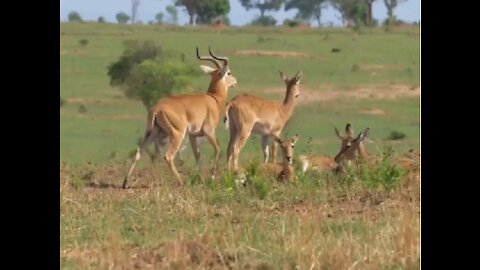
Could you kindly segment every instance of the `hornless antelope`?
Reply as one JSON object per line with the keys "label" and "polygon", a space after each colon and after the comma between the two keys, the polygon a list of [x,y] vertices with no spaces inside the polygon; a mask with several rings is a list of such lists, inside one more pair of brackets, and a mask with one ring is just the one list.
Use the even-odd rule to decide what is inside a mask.
{"label": "hornless antelope", "polygon": [[[341,149],[342,149],[352,142],[354,140],[353,136],[354,132],[351,124],[347,122],[345,129],[345,136],[340,135],[340,134],[339,130],[335,127],[335,133],[337,137],[341,140]],[[359,158],[364,159],[368,158],[368,154],[362,140],[359,144],[357,151]],[[349,153],[345,158],[350,161],[354,161],[356,158],[355,151]]]}
{"label": "hornless antelope", "polygon": [[280,145],[282,151],[283,161],[280,163],[264,163],[260,164],[259,169],[262,172],[270,174],[274,173],[277,177],[278,180],[283,180],[294,181],[295,175],[293,165],[292,167],[294,145],[295,145],[299,138],[297,133],[296,135],[289,139],[283,140],[275,136],[273,136],[274,141]]}
{"label": "hornless antelope", "polygon": [[[229,171],[231,168],[232,158],[234,171],[238,170],[238,159],[239,153],[244,146],[251,133],[259,134],[262,136],[261,140],[264,157],[264,162],[268,162],[269,154],[268,139],[272,136],[279,137],[282,130],[292,114],[295,106],[295,99],[300,95],[300,86],[301,72],[299,71],[293,78],[289,78],[280,71],[280,76],[286,85],[286,92],[285,97],[282,103],[269,100],[259,97],[246,94],[241,94],[234,97],[227,105],[225,113],[224,122],[226,126],[230,131],[230,136],[227,151],[227,159]],[[275,142],[272,142],[273,162],[276,162],[277,146]]]}
{"label": "hornless antelope", "polygon": [[302,163],[302,171],[304,172],[308,170],[327,171],[337,171],[343,163],[351,164],[351,162],[356,160],[355,152],[363,145],[363,141],[368,137],[369,128],[367,128],[362,132],[355,138],[353,138],[353,131],[351,128],[350,124],[347,124],[348,130],[346,138],[341,136],[338,131],[335,127],[335,131],[338,136],[342,138],[342,144],[339,152],[334,158],[329,156],[312,156],[300,155],[299,159]]}
{"label": "hornless antelope", "polygon": [[[203,94],[188,94],[174,95],[160,99],[149,111],[147,119],[147,127],[142,142],[137,149],[136,155],[128,173],[123,182],[123,188],[126,188],[128,179],[132,172],[144,149],[152,142],[157,142],[161,145],[165,145],[167,136],[170,142],[165,154],[164,158],[172,172],[179,182],[183,182],[173,162],[175,156],[186,134],[188,134],[197,164],[200,157],[199,149],[197,143],[197,137],[206,136],[215,151],[215,162],[212,174],[216,173],[220,151],[220,147],[216,135],[215,130],[222,111],[225,106],[228,88],[236,85],[237,81],[231,74],[228,64],[229,60],[225,57],[217,57],[213,55],[209,48],[210,57],[200,57],[197,46],[196,51],[198,60],[210,61],[215,64],[216,68],[212,68],[201,64],[200,67],[203,71],[211,76],[211,80],[207,93]],[[223,66],[218,60],[223,61]]]}

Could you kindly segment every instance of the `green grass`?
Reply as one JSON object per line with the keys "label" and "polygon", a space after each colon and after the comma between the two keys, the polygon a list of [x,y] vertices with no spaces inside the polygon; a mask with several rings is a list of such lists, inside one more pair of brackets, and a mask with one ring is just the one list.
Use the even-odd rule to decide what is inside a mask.
{"label": "green grass", "polygon": [[[68,102],[60,109],[61,137],[60,157],[63,161],[79,163],[87,161],[104,162],[113,151],[123,158],[134,148],[138,137],[142,136],[146,114],[141,102],[124,99],[121,92],[108,85],[107,66],[118,58],[123,49],[122,41],[129,39],[155,40],[165,47],[183,52],[187,60],[197,64],[201,64],[195,57],[195,45],[199,45],[201,52],[206,54],[209,43],[215,52],[226,55],[231,59],[231,68],[240,85],[230,90],[230,97],[241,91],[281,100],[284,94],[264,94],[263,89],[283,89],[283,85],[278,76],[278,69],[290,75],[301,69],[305,75],[301,87],[319,93],[327,87],[340,91],[353,90],[361,86],[382,86],[392,84],[419,86],[419,37],[417,28],[403,29],[386,33],[380,29],[366,31],[362,34],[356,34],[350,30],[338,29],[300,31],[278,28],[233,28],[218,32],[199,27],[193,28],[150,26],[131,26],[84,23],[62,23],[61,27],[60,95]],[[303,137],[329,142],[313,152],[335,154],[337,145],[331,131],[334,125],[341,128],[349,121],[358,129],[369,126],[373,137],[384,138],[392,130],[399,130],[407,135],[406,141],[395,145],[400,151],[419,144],[419,98],[392,100],[363,99],[358,102],[349,99],[298,107],[285,132],[299,132]],[[295,51],[310,54],[312,58],[289,58],[244,56],[233,54],[238,50],[262,50]],[[204,92],[210,78],[202,76],[194,81],[190,91]],[[359,114],[358,111],[369,106],[386,110],[385,116],[371,116]],[[220,122],[217,131],[223,151],[228,141],[227,133]],[[84,114],[78,114],[79,102],[70,102],[73,99],[81,99],[89,111]],[[330,54],[331,47],[338,47],[342,49],[341,53]],[[82,46],[77,43],[83,39],[89,39],[89,46]],[[211,150],[207,142],[201,146],[209,154]],[[246,151],[251,151],[255,144],[248,141]],[[355,72],[350,71],[353,64],[361,67]],[[259,42],[259,36],[270,38],[264,42]]]}

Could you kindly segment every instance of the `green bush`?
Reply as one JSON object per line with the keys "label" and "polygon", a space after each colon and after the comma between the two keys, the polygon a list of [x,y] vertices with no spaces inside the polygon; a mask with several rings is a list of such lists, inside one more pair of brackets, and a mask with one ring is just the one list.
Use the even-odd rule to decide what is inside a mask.
{"label": "green bush", "polygon": [[391,161],[391,157],[393,156],[393,149],[389,146],[382,154],[382,158],[380,164],[372,169],[364,165],[360,167],[360,177],[368,186],[376,188],[377,187],[381,187],[386,190],[390,190],[396,186],[400,181],[404,175],[404,171],[400,168],[396,167]]}
{"label": "green bush", "polygon": [[284,26],[295,27],[299,26],[301,22],[297,20],[285,19],[283,23]]}
{"label": "green bush", "polygon": [[71,22],[77,21],[80,22],[82,21],[82,19],[79,13],[75,11],[73,11],[68,14],[68,21]]}
{"label": "green bush", "polygon": [[120,89],[128,98],[141,100],[144,105],[149,109],[158,99],[172,94],[172,93],[184,91],[184,89],[190,82],[192,78],[201,74],[199,69],[195,66],[185,63],[182,59],[181,55],[175,52],[162,50],[161,47],[150,41],[141,42],[135,41],[129,41],[125,43],[125,49],[119,60],[111,64],[108,68],[108,74],[110,77],[110,84],[113,86],[120,86]]}
{"label": "green bush", "polygon": [[275,18],[271,16],[261,16],[251,22],[252,25],[265,26],[272,26],[276,25],[276,21],[277,22]]}
{"label": "green bush", "polygon": [[88,39],[82,39],[78,41],[79,45],[84,46],[84,47],[88,45],[89,41]]}
{"label": "green bush", "polygon": [[400,140],[406,138],[406,135],[404,133],[397,131],[392,131],[387,138],[389,140]]}

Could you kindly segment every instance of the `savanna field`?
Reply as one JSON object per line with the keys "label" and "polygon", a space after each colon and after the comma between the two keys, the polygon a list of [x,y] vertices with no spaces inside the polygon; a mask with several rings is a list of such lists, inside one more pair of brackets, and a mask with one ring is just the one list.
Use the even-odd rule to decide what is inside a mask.
{"label": "savanna field", "polygon": [[[60,109],[60,261],[62,269],[405,269],[420,269],[420,175],[418,154],[407,156],[415,164],[409,168],[401,167],[394,161],[411,150],[420,151],[420,31],[418,25],[358,30],[330,28],[319,29],[242,27],[215,28],[211,27],[143,26],[84,23],[62,23],[60,29],[60,95],[64,102]],[[175,164],[186,183],[178,186],[162,158],[152,163],[147,154],[143,156],[131,178],[132,188],[124,191],[121,186],[139,139],[144,133],[147,112],[141,101],[127,98],[117,87],[110,86],[106,68],[122,55],[124,40],[153,40],[164,48],[183,53],[186,62],[197,65],[212,65],[196,58],[196,45],[205,56],[210,45],[215,54],[229,57],[232,75],[236,77],[239,85],[229,89],[229,99],[239,93],[248,93],[280,101],[284,99],[285,85],[279,76],[279,70],[292,77],[300,69],[303,74],[295,110],[282,134],[282,139],[299,134],[293,158],[297,177],[294,183],[278,182],[273,175],[260,174],[258,170],[262,158],[259,136],[253,134],[240,154],[240,163],[248,172],[246,186],[238,185],[226,169],[226,152],[228,133],[220,119],[217,128],[217,135],[221,148],[219,170],[213,181],[209,176],[214,157],[211,145],[205,140],[200,144],[201,162],[197,168],[187,139]],[[369,139],[365,144],[367,151],[378,159],[375,166],[361,166],[341,174],[309,172],[301,173],[298,155],[337,155],[341,143],[334,133],[335,126],[343,133],[346,123],[352,124],[355,134],[369,127]],[[202,73],[183,92],[206,92],[211,77]]]}

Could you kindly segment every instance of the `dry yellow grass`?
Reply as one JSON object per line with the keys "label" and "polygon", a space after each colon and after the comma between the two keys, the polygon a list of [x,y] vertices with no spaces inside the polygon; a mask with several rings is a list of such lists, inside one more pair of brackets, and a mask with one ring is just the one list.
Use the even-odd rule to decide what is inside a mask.
{"label": "dry yellow grass", "polygon": [[[130,190],[121,190],[119,185],[126,168],[116,165],[107,165],[72,168],[63,164],[60,173],[61,235],[61,248],[60,253],[62,269],[415,269],[419,269],[419,210],[419,182],[410,180],[418,176],[418,171],[406,175],[393,190],[387,191],[381,188],[369,188],[360,180],[347,186],[331,175],[311,175],[296,183],[283,183],[257,176],[249,181],[246,187],[234,188],[225,178],[217,181],[202,180],[177,187],[169,177],[164,164],[153,167],[141,170],[135,175],[141,180]],[[258,195],[263,187],[268,192],[262,199]]]}

